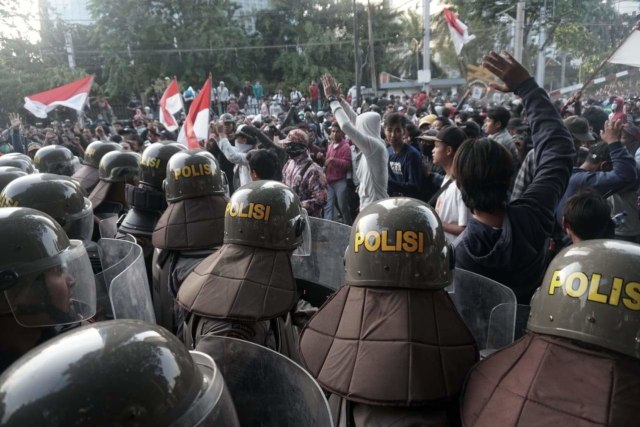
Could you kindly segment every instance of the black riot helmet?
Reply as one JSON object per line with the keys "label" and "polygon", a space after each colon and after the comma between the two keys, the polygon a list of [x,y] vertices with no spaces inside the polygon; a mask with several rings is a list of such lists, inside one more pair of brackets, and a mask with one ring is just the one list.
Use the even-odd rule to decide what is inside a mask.
{"label": "black riot helmet", "polygon": [[226,183],[226,177],[220,168],[217,161],[213,155],[206,151],[184,151],[176,154],[172,156],[167,165],[165,185],[165,193],[167,201],[171,203],[186,199],[212,195],[219,195],[224,194],[228,191],[228,187]]}
{"label": "black riot helmet", "polygon": [[0,289],[3,293],[0,303],[0,314],[12,313],[18,324],[27,327],[40,327],[78,323],[92,317],[96,310],[96,287],[90,260],[82,242],[77,240],[70,240],[60,225],[47,214],[30,208],[1,208],[0,213],[0,234],[4,240],[0,248]]}
{"label": "black riot helmet", "polygon": [[154,143],[148,146],[142,154],[142,158],[140,161],[140,183],[147,185],[161,191],[165,177],[166,179],[167,164],[170,158],[177,153],[186,150],[186,146],[170,141],[163,141]]}
{"label": "black riot helmet", "polygon": [[14,180],[20,177],[28,175],[28,173],[18,168],[11,166],[0,166],[0,191],[5,188],[7,184]]}
{"label": "black riot helmet", "polygon": [[72,152],[67,148],[60,145],[51,145],[40,148],[34,156],[33,162],[40,173],[49,173],[67,176],[71,176],[74,174],[75,170],[74,166],[75,158]]}
{"label": "black riot helmet", "polygon": [[115,320],[90,324],[58,336],[26,354],[2,374],[0,381],[0,425],[5,426],[40,426],[45,425],[68,426],[167,426],[176,427],[209,426],[224,426],[235,427],[239,425],[234,407],[220,371],[211,357],[203,353],[188,350],[173,334],[157,325],[135,320]]}
{"label": "black riot helmet", "polygon": [[0,194],[0,207],[27,207],[41,211],[51,216],[62,226],[69,238],[87,241],[91,240],[93,229],[93,216],[91,203],[79,185],[70,178],[64,176],[52,174],[30,174],[15,180],[8,184]]}

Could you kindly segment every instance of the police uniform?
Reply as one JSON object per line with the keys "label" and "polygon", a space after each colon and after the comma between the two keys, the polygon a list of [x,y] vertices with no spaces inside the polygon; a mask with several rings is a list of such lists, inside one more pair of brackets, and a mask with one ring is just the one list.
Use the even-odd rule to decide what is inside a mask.
{"label": "police uniform", "polygon": [[99,181],[99,172],[98,170],[101,159],[107,153],[113,151],[123,151],[122,147],[118,144],[114,142],[104,142],[96,141],[87,146],[84,157],[82,161],[82,165],[71,177],[80,182],[81,186],[90,194]]}
{"label": "police uniform", "polygon": [[[137,185],[140,171],[139,163],[141,158],[140,154],[124,151],[110,151],[104,155],[100,161],[98,172],[99,181],[90,194],[88,199],[92,202],[96,223],[108,218],[117,221],[129,208],[125,195],[125,189],[127,184],[133,184]],[[115,237],[115,223],[114,228],[113,235],[101,236],[111,238]],[[98,240],[100,236],[94,233],[94,240]]]}
{"label": "police uniform", "polygon": [[228,199],[226,181],[225,177],[213,155],[205,151],[187,151],[174,154],[167,163],[165,183],[165,194],[168,206],[157,222],[152,238],[153,245],[156,249],[154,267],[157,271],[153,275],[153,299],[158,323],[181,336],[185,312],[176,305],[174,300],[183,281],[196,265],[222,245],[224,229],[224,213]]}
{"label": "police uniform", "polygon": [[271,347],[279,348],[274,334],[275,328],[270,321],[287,316],[294,308],[298,300],[296,284],[292,271],[290,255],[305,241],[303,234],[308,228],[306,211],[302,209],[297,195],[288,187],[276,181],[255,181],[236,190],[226,207],[224,221],[224,243],[222,247],[199,264],[185,280],[178,294],[178,302],[190,312],[185,341],[194,343],[196,347],[201,337],[209,334],[231,336]]}
{"label": "police uniform", "polygon": [[127,234],[132,235],[143,249],[148,272],[151,273],[151,263],[153,252],[153,246],[151,242],[151,237],[157,222],[167,206],[163,186],[163,182],[166,176],[166,166],[172,155],[186,149],[184,145],[169,141],[153,143],[145,149],[140,160],[140,181],[138,186],[127,184],[125,188],[125,197],[130,208],[119,227],[117,237],[122,238]]}
{"label": "police uniform", "polygon": [[615,240],[590,240],[570,246],[558,254],[549,266],[542,284],[533,297],[527,335],[481,362],[471,371],[465,387],[461,413],[464,427],[497,426],[605,426],[612,427],[638,425],[638,411],[640,407],[640,261],[640,245]]}
{"label": "police uniform", "polygon": [[[75,325],[92,317],[96,311],[96,288],[90,261],[82,241],[69,239],[60,225],[51,216],[33,209],[20,207],[0,208],[0,234],[3,238],[3,243],[0,247],[0,288],[3,292],[0,298],[0,313],[3,317],[2,352],[0,359],[4,365],[2,369],[21,353],[17,350],[29,345],[35,346],[59,332],[63,326]],[[15,322],[8,321],[12,315]]]}
{"label": "police uniform", "polygon": [[346,282],[317,312],[302,331],[299,346],[303,364],[327,392],[333,393],[330,399],[336,426],[358,426],[385,425],[404,426],[445,424],[457,418],[456,403],[466,374],[478,359],[477,346],[445,289],[451,283],[454,255],[445,238],[441,222],[431,207],[420,201],[408,198],[391,198],[368,205],[355,221],[346,255]]}

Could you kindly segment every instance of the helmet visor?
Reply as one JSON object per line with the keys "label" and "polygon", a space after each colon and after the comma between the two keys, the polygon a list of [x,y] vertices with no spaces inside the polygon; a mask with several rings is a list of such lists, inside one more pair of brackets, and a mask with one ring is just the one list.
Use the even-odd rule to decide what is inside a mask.
{"label": "helmet visor", "polygon": [[78,213],[67,217],[67,222],[64,227],[65,231],[70,239],[75,239],[85,241],[90,241],[93,235],[94,221],[92,205],[88,198],[85,198],[85,209]]}
{"label": "helmet visor", "polygon": [[197,351],[190,351],[191,356],[197,368],[203,375],[203,380],[202,387],[198,396],[186,413],[185,413],[175,422],[171,424],[171,427],[188,426],[219,426],[239,427],[240,425],[234,405],[221,373],[211,356]]}
{"label": "helmet visor", "polygon": [[221,174],[223,190],[225,195],[228,197],[230,197],[230,193],[229,184],[227,176],[225,172],[222,172]]}
{"label": "helmet visor", "polygon": [[39,327],[70,324],[86,320],[94,316],[96,307],[96,288],[90,261],[86,251],[81,241],[72,240],[70,247],[59,254],[53,257],[27,264],[16,265],[7,269],[16,277],[16,284],[5,291],[5,297],[17,322],[21,325],[27,327]]}
{"label": "helmet visor", "polygon": [[302,237],[301,244],[294,250],[293,255],[296,256],[311,256],[312,237],[310,221],[306,209],[302,208],[301,213],[298,219],[296,219],[296,237]]}

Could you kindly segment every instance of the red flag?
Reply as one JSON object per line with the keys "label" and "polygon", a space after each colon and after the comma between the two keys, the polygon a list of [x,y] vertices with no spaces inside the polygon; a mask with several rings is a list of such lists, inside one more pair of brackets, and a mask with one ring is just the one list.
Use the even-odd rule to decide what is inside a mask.
{"label": "red flag", "polygon": [[174,78],[169,85],[161,97],[159,105],[159,116],[160,122],[164,125],[167,130],[172,131],[176,130],[179,127],[173,115],[184,108],[177,80]]}
{"label": "red flag", "polygon": [[449,27],[451,38],[457,55],[459,55],[464,45],[469,42],[475,39],[475,35],[470,35],[468,31],[468,27],[459,19],[457,15],[448,8],[444,8],[443,13]]}
{"label": "red flag", "polygon": [[211,77],[209,77],[194,101],[191,105],[188,114],[178,137],[178,142],[186,145],[191,149],[200,149],[199,140],[207,140],[208,136],[209,114],[211,90]]}
{"label": "red flag", "polygon": [[25,97],[25,108],[37,117],[42,118],[47,118],[47,113],[59,106],[64,106],[79,111],[83,109],[91,89],[94,77],[88,76],[82,79],[50,90]]}

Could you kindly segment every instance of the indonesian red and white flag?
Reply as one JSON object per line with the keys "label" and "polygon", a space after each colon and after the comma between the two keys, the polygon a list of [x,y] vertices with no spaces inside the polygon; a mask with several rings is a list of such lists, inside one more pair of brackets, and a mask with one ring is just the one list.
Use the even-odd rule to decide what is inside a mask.
{"label": "indonesian red and white flag", "polygon": [[178,142],[182,143],[190,149],[196,149],[200,148],[198,141],[202,140],[206,141],[208,137],[209,121],[209,114],[211,91],[211,77],[209,77],[194,101],[191,105],[188,114],[178,137]]}
{"label": "indonesian red and white flag", "polygon": [[457,15],[448,8],[444,8],[443,12],[450,31],[450,35],[457,55],[461,53],[463,46],[476,38],[475,35],[470,35],[468,31],[468,27],[459,19]]}
{"label": "indonesian red and white flag", "polygon": [[640,67],[640,26],[636,26],[633,31],[608,61],[612,63],[628,65],[636,67]]}
{"label": "indonesian red and white flag", "polygon": [[59,106],[64,106],[79,111],[83,109],[89,95],[92,85],[94,76],[88,76],[82,79],[50,90],[25,97],[24,99],[25,103],[24,107],[34,115],[40,118],[47,118],[47,113]]}
{"label": "indonesian red and white flag", "polygon": [[159,116],[160,122],[164,125],[167,130],[172,131],[176,130],[179,127],[177,122],[174,117],[175,114],[184,108],[177,80],[174,78],[169,85],[161,97],[159,105]]}

